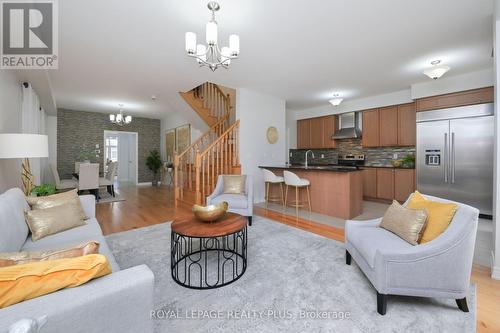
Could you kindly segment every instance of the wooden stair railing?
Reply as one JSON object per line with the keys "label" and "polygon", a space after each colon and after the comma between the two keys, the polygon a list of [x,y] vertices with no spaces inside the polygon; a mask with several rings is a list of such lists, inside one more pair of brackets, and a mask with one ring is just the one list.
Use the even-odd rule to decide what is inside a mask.
{"label": "wooden stair railing", "polygon": [[231,112],[230,99],[229,94],[225,94],[217,84],[207,82],[187,92],[181,92],[180,94],[184,99],[198,114],[205,122],[209,126],[213,126],[222,118],[227,114]]}
{"label": "wooden stair railing", "polygon": [[[194,157],[194,166],[175,169],[175,189],[176,205],[181,201],[193,201],[197,204],[203,204],[204,198],[211,193],[215,188],[218,176],[222,174],[231,174],[239,172],[240,163],[239,156],[239,120],[232,125],[217,139],[202,152],[197,150]],[[187,191],[195,195],[188,200],[184,199]]]}

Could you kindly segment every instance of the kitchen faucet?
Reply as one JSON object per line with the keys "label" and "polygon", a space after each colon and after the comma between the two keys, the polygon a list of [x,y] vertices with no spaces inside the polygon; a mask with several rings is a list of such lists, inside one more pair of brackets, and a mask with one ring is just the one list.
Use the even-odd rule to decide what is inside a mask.
{"label": "kitchen faucet", "polygon": [[308,168],[308,153],[311,152],[312,156],[312,158],[315,158],[314,153],[312,150],[307,150],[305,154],[305,168]]}

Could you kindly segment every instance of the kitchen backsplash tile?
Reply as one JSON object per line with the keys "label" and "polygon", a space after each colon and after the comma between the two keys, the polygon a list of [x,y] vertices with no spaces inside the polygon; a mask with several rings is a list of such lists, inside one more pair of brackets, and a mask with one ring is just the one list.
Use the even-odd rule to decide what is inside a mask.
{"label": "kitchen backsplash tile", "polygon": [[[308,159],[308,163],[313,164],[336,164],[338,155],[349,154],[365,154],[365,165],[382,166],[392,165],[391,163],[394,158],[394,154],[397,154],[399,160],[408,154],[415,154],[415,147],[384,147],[368,148],[362,147],[361,139],[345,139],[343,140],[337,140],[337,148],[323,149],[312,149],[315,155],[314,159],[310,154]],[[289,149],[289,162],[292,164],[303,164],[305,161],[305,153],[308,149]]]}

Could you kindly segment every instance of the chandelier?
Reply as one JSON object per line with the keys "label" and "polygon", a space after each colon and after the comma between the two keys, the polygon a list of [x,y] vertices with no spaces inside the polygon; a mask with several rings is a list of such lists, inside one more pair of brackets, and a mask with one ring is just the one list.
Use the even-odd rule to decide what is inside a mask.
{"label": "chandelier", "polygon": [[240,51],[239,42],[239,36],[234,34],[229,36],[229,47],[224,47],[220,48],[217,41],[218,33],[218,28],[214,13],[220,9],[219,4],[214,1],[210,1],[207,6],[212,13],[212,18],[206,25],[206,40],[207,46],[203,44],[197,44],[197,38],[195,33],[191,32],[187,32],[185,35],[186,51],[189,56],[195,58],[200,66],[207,66],[213,71],[220,67],[226,68],[227,69],[232,59],[234,59],[238,57]]}
{"label": "chandelier", "polygon": [[125,116],[123,114],[123,106],[121,103],[119,106],[120,108],[119,113],[115,115],[116,114],[110,114],[109,117],[111,123],[121,126],[127,125],[127,124],[131,123],[132,119],[132,116],[129,115]]}

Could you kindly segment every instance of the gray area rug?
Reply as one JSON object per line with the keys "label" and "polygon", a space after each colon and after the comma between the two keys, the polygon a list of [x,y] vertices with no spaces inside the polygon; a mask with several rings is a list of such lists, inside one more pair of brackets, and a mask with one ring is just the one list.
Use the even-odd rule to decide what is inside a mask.
{"label": "gray area rug", "polygon": [[100,189],[99,193],[100,199],[98,203],[97,201],[97,204],[114,202],[125,201],[125,197],[124,199],[116,190],[115,193],[115,198],[104,189]]}
{"label": "gray area rug", "polygon": [[108,244],[122,269],[146,263],[155,274],[155,305],[158,316],[169,317],[155,320],[156,332],[324,332],[475,332],[476,312],[475,286],[472,286],[468,297],[471,313],[464,313],[458,310],[454,300],[389,296],[387,314],[381,317],[376,311],[376,294],[370,283],[356,265],[345,265],[343,244],[323,237],[259,217],[255,217],[253,226],[249,227],[248,250],[248,269],[238,281],[222,288],[199,291],[181,287],[172,280],[170,273],[170,224],[166,223],[107,236]]}

